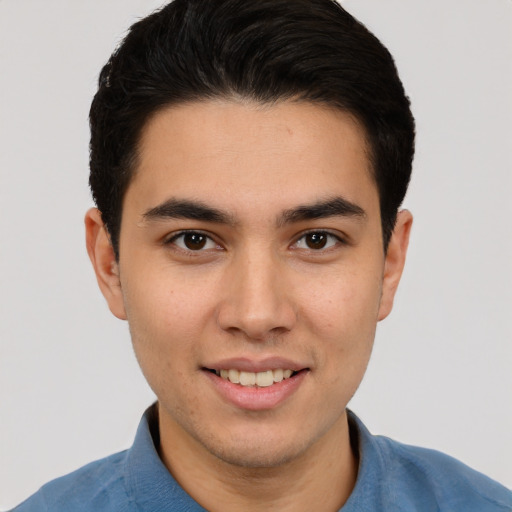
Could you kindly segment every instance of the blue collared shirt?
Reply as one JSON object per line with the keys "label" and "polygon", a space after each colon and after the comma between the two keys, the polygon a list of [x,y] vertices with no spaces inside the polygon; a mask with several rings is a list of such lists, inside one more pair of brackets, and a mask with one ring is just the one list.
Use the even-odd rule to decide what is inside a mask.
{"label": "blue collared shirt", "polygon": [[[499,484],[450,457],[436,451],[404,445],[385,437],[372,435],[355,415],[349,411],[351,436],[359,453],[359,470],[355,488],[340,512],[414,512],[512,512],[512,492]],[[205,510],[180,487],[161,461],[155,447],[159,445],[159,439],[156,407],[152,406],[146,411],[139,425],[133,446],[129,449],[92,463],[72,473],[48,483],[30,498],[13,510],[17,512],[198,512]]]}

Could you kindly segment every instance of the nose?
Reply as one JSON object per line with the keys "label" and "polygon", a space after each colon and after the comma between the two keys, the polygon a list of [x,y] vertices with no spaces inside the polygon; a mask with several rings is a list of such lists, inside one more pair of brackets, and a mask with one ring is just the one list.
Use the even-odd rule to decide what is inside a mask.
{"label": "nose", "polygon": [[229,274],[225,279],[226,286],[222,295],[223,299],[220,303],[217,316],[219,325],[223,330],[233,333],[242,333],[244,337],[252,341],[265,341],[292,330],[297,320],[296,309],[293,304],[292,297],[292,290],[287,281],[287,272],[279,258],[260,250],[259,254],[251,253],[240,254],[230,265]]}

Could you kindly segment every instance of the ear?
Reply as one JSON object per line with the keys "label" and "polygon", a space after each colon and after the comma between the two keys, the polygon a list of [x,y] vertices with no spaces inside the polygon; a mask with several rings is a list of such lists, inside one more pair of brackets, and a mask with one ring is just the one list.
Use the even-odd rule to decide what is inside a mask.
{"label": "ear", "polygon": [[89,257],[92,263],[100,289],[107,302],[110,309],[113,314],[120,319],[126,320],[126,315],[122,291],[119,276],[119,268],[110,239],[108,232],[102,220],[100,211],[94,207],[87,211],[85,218],[86,238],[86,245]]}
{"label": "ear", "polygon": [[382,320],[388,316],[392,309],[395,295],[402,273],[405,264],[406,256],[413,219],[412,214],[407,210],[402,210],[398,214],[395,226],[390,240],[385,258],[381,301],[379,310],[378,321]]}

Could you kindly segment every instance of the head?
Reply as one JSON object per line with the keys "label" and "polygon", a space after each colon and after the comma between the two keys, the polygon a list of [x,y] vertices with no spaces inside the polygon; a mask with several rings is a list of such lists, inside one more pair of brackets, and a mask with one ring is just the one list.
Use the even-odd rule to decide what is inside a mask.
{"label": "head", "polygon": [[175,439],[187,460],[200,453],[199,462],[211,459],[249,467],[279,466],[323,445],[327,454],[347,428],[345,408],[363,377],[371,351],[377,322],[389,313],[404,263],[411,219],[407,212],[396,214],[408,184],[413,150],[413,120],[390,54],[372,35],[332,0],[177,0],[135,25],[103,70],[91,111],[91,185],[98,208],[86,216],[88,247],[100,285],[114,315],[129,322],[135,352],[145,376],[159,399],[162,448],[165,459],[169,439]]}
{"label": "head", "polygon": [[404,198],[410,178],[414,147],[414,121],[391,55],[378,39],[333,0],[263,0],[256,2],[241,0],[176,0],[164,8],[133,25],[127,36],[101,71],[98,91],[91,106],[90,181],[92,193],[109,233],[115,253],[119,258],[119,239],[124,195],[137,169],[138,149],[143,129],[154,114],[168,106],[215,99],[245,99],[264,105],[290,100],[326,106],[351,114],[364,127],[372,176],[379,192],[383,246],[385,251],[392,232],[398,209]]}

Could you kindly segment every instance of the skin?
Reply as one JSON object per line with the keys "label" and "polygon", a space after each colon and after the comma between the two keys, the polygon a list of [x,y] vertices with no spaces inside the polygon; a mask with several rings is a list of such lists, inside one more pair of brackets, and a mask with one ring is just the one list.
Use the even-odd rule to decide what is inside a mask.
{"label": "skin", "polygon": [[[383,251],[378,192],[370,171],[364,131],[350,115],[307,103],[285,102],[270,106],[231,101],[211,101],[181,105],[159,111],[146,125],[141,139],[138,167],[124,198],[118,263],[98,211],[92,208],[86,215],[87,246],[101,289],[113,314],[129,322],[135,353],[146,378],[158,397],[162,460],[182,486],[204,507],[212,511],[251,510],[338,510],[348,498],[357,478],[357,461],[350,448],[346,407],[363,377],[371,352],[377,323],[389,314],[404,264],[412,218],[408,211],[400,212],[386,255]],[[205,370],[228,358],[244,358],[252,363],[273,357],[285,358],[304,369],[295,391],[274,406],[257,410],[238,406],[221,394],[212,379],[218,378]],[[339,214],[310,219],[285,214],[301,206],[321,203],[339,197],[360,209],[360,214]],[[177,218],[164,214],[161,205],[170,200],[194,202],[217,210],[225,219]],[[190,229],[206,236],[203,249],[179,233]]]}

